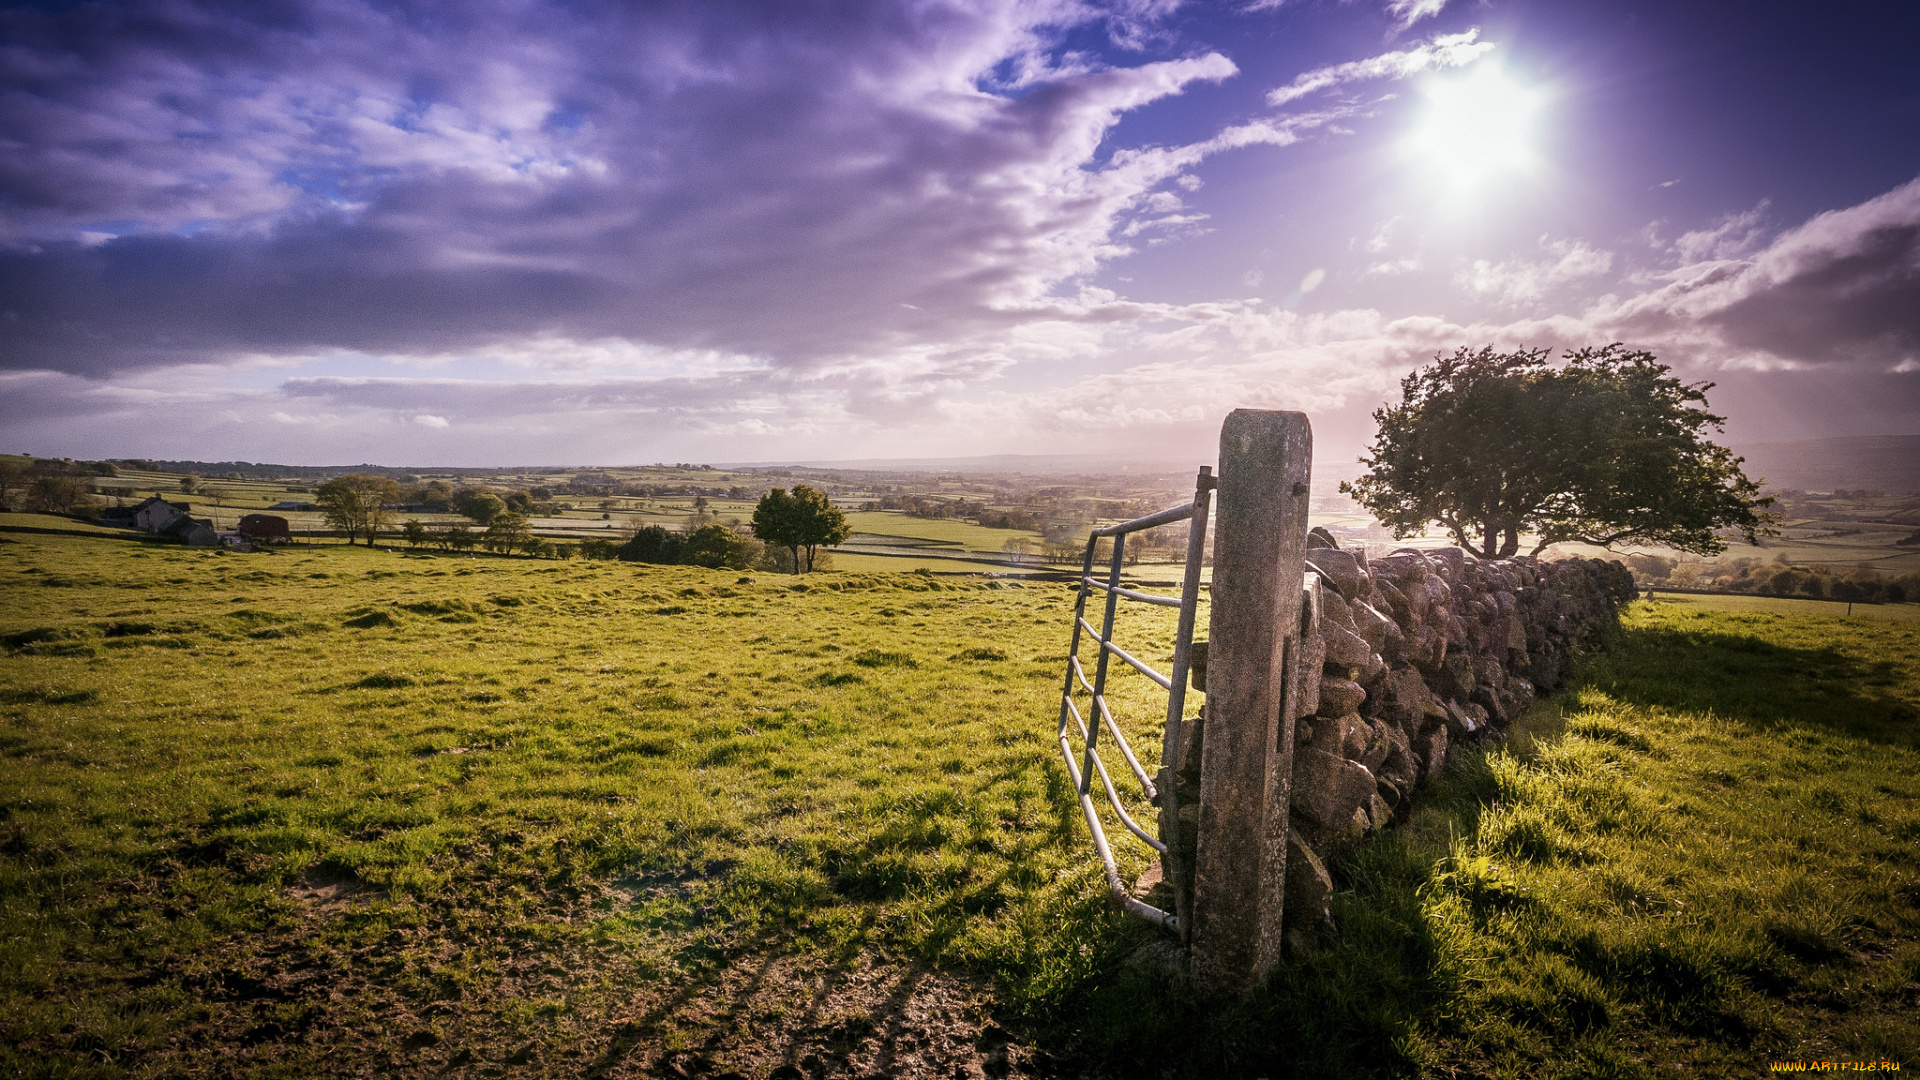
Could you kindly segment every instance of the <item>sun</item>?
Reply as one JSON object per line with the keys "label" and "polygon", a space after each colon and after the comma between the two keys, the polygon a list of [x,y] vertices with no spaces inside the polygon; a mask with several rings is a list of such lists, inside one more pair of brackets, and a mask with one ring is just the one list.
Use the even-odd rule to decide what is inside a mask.
{"label": "sun", "polygon": [[1472,188],[1496,177],[1528,170],[1538,161],[1531,139],[1544,94],[1515,82],[1496,64],[1484,63],[1452,79],[1436,79],[1424,88],[1427,101],[1410,145],[1416,160],[1457,187]]}

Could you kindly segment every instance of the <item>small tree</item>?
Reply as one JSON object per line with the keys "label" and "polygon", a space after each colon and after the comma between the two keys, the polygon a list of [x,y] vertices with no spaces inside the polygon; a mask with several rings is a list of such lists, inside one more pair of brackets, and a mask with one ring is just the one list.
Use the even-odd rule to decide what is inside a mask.
{"label": "small tree", "polygon": [[1720,429],[1724,419],[1705,411],[1707,384],[1683,384],[1649,353],[1615,345],[1566,353],[1564,368],[1551,367],[1545,349],[1507,353],[1462,348],[1403,379],[1401,402],[1374,412],[1379,428],[1363,478],[1340,486],[1402,538],[1438,522],[1462,546],[1487,559],[1515,555],[1523,530],[1539,534],[1534,553],[1555,542],[1659,544],[1683,551],[1714,555],[1727,547],[1720,532],[1734,529],[1751,543],[1771,529],[1758,484],[1740,472],[1741,459],[1702,435],[1707,428]]}
{"label": "small tree", "polygon": [[713,568],[742,570],[752,568],[758,561],[761,553],[758,541],[738,535],[724,525],[708,524],[687,534],[681,547],[679,562]]}
{"label": "small tree", "polygon": [[751,529],[759,540],[787,548],[792,555],[796,574],[803,572],[800,552],[805,551],[804,571],[812,571],[817,549],[822,546],[837,546],[851,536],[852,530],[841,511],[833,506],[824,493],[805,485],[796,485],[790,494],[782,489],[773,489],[763,496],[755,510]]}
{"label": "small tree", "polygon": [[679,563],[684,540],[683,535],[658,525],[648,525],[637,529],[629,540],[618,549],[618,557],[624,560],[661,564]]}
{"label": "small tree", "polygon": [[85,503],[91,490],[90,480],[74,466],[43,460],[35,463],[26,492],[28,508],[45,513],[64,514],[73,512]]}
{"label": "small tree", "polygon": [[400,486],[390,478],[363,474],[347,474],[328,481],[317,488],[316,497],[324,512],[327,523],[345,534],[351,546],[356,536],[364,536],[369,547],[378,531],[393,524],[394,515],[387,505],[399,498]]}
{"label": "small tree", "polygon": [[16,504],[15,496],[22,491],[25,469],[10,461],[0,461],[0,511],[9,511],[15,508]]}
{"label": "small tree", "polygon": [[426,546],[436,538],[418,519],[409,519],[402,525],[402,534],[411,547],[418,548]]}
{"label": "small tree", "polygon": [[508,555],[523,546],[533,538],[525,516],[511,512],[504,512],[494,517],[483,535],[483,541],[489,550]]}
{"label": "small tree", "polygon": [[462,489],[453,495],[453,505],[456,511],[482,525],[489,525],[495,517],[508,510],[506,503],[498,495],[485,491]]}
{"label": "small tree", "polygon": [[1032,560],[1034,544],[1029,538],[1016,536],[1005,541],[1002,546],[1002,550],[1015,565],[1024,565]]}
{"label": "small tree", "polygon": [[463,552],[471,550],[475,545],[477,539],[473,530],[463,523],[455,522],[441,526],[436,532],[436,539],[446,550]]}

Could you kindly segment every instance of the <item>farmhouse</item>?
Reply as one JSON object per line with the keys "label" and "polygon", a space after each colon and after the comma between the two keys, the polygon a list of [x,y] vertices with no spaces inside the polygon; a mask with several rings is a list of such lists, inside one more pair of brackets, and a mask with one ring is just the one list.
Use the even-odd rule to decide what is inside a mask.
{"label": "farmhouse", "polygon": [[286,543],[291,540],[289,524],[286,518],[274,515],[256,513],[243,516],[238,523],[237,530],[242,536],[258,541]]}
{"label": "farmhouse", "polygon": [[133,509],[133,526],[142,530],[154,533],[161,533],[177,521],[187,517],[190,508],[190,504],[169,502],[156,495],[148,498]]}

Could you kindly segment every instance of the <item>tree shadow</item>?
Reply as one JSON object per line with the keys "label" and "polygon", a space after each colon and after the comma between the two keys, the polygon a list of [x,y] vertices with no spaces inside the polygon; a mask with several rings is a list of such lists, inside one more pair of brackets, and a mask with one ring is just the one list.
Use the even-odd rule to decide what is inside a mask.
{"label": "tree shadow", "polygon": [[1641,706],[1700,713],[1762,731],[1791,726],[1815,726],[1877,742],[1920,749],[1920,712],[1910,690],[1901,692],[1909,678],[1894,659],[1866,654],[1870,647],[1863,641],[1792,647],[1734,631],[1661,627],[1627,628],[1610,651],[1590,659],[1585,683],[1621,701]]}

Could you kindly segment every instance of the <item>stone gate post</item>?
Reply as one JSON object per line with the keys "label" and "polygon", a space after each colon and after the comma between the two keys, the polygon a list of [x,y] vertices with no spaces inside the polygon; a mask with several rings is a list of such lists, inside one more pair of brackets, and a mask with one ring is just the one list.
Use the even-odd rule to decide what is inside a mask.
{"label": "stone gate post", "polygon": [[1237,409],[1228,416],[1221,431],[1207,671],[1206,717],[1202,745],[1190,962],[1195,980],[1210,990],[1244,994],[1257,988],[1281,957],[1295,704],[1286,700],[1298,649],[1312,443],[1310,423],[1304,413]]}

